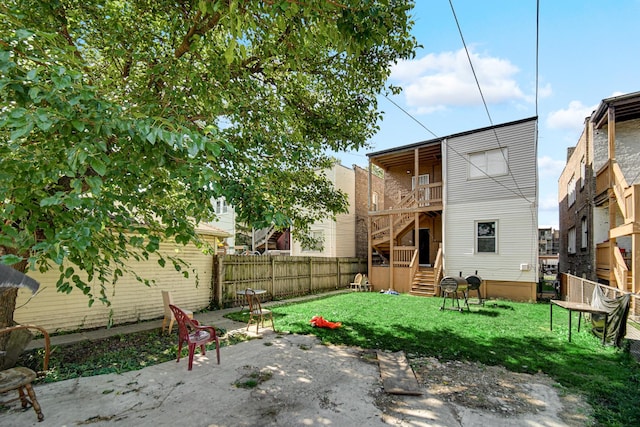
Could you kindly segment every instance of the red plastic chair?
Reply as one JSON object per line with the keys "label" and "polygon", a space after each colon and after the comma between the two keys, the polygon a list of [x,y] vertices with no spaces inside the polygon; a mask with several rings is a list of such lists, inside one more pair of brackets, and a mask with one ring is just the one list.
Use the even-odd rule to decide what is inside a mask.
{"label": "red plastic chair", "polygon": [[200,346],[201,352],[205,356],[205,344],[211,342],[215,342],[216,347],[217,363],[220,364],[220,352],[219,341],[214,326],[202,326],[194,319],[190,319],[185,311],[174,305],[169,306],[173,313],[178,326],[179,340],[177,356],[177,362],[180,361],[182,346],[186,342],[189,350],[189,357],[188,370],[192,370],[193,360],[196,346]]}

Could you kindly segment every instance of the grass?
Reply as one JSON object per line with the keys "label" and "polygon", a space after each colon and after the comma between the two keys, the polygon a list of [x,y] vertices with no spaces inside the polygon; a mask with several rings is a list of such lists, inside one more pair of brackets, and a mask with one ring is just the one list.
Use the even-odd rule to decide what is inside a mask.
{"label": "grass", "polygon": [[[553,331],[549,331],[549,305],[503,301],[483,306],[472,305],[470,313],[440,309],[442,299],[355,292],[302,302],[271,307],[277,331],[304,334],[313,334],[326,343],[405,352],[410,357],[432,356],[444,360],[476,361],[489,365],[501,365],[512,371],[531,373],[544,372],[569,392],[584,395],[593,408],[596,425],[611,426],[640,425],[640,411],[636,408],[640,398],[640,366],[626,351],[609,346],[603,347],[585,324],[578,334],[573,325],[572,342],[568,342],[568,312],[555,307]],[[54,348],[50,365],[52,369],[44,380],[50,382],[76,377],[133,370],[175,359],[177,336],[163,336],[158,330],[120,336],[94,342],[83,342],[68,346]],[[342,322],[343,328],[332,330],[311,327],[310,320],[314,315],[323,316],[326,320]],[[247,338],[237,335],[223,339],[221,345],[228,345]],[[246,323],[246,317],[238,311],[227,316]],[[248,377],[244,387],[250,387],[261,378]],[[38,359],[36,350],[25,355],[26,361]]]}
{"label": "grass", "polygon": [[[277,330],[301,334],[315,334],[325,343],[398,351],[403,350],[410,356],[432,356],[444,360],[460,360],[475,361],[490,365],[501,365],[512,371],[529,373],[544,372],[569,391],[585,396],[594,409],[594,416],[598,425],[615,426],[640,425],[640,412],[637,407],[640,397],[640,367],[627,351],[608,346],[603,347],[599,339],[591,333],[586,323],[577,334],[575,321],[571,344],[568,340],[568,311],[555,308],[553,331],[549,329],[549,305],[500,301],[495,305],[471,306],[471,313],[439,309],[443,301],[438,298],[422,298],[405,295],[396,296],[376,293],[350,293],[301,303],[272,307]],[[326,320],[343,322],[343,328],[335,330],[312,328],[309,321],[314,315],[323,316]],[[242,315],[234,312],[230,317]]]}

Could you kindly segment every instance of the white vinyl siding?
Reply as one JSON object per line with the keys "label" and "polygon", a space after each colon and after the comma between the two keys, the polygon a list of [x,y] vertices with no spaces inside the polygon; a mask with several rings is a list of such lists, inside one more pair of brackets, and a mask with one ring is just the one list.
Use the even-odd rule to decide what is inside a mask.
{"label": "white vinyl siding", "polygon": [[[500,127],[481,131],[448,138],[443,145],[444,154],[443,159],[444,163],[443,180],[446,186],[446,199],[447,207],[453,204],[466,204],[491,200],[497,203],[514,198],[526,198],[531,203],[535,202],[537,197],[537,168],[535,134],[536,120],[528,120],[508,126]],[[509,173],[494,177],[483,179],[469,179],[469,161],[467,153],[478,153],[498,149],[500,146],[508,151]]]}
{"label": "white vinyl siding", "polygon": [[[479,276],[487,280],[533,282],[537,281],[535,268],[528,271],[520,271],[520,264],[537,265],[538,243],[537,217],[527,202],[516,198],[502,202],[497,209],[495,202],[489,201],[450,206],[446,209],[444,225],[446,236],[444,244],[445,258],[445,274],[458,276],[461,271],[463,275],[473,274],[477,269]],[[496,243],[499,257],[494,253],[483,253],[476,250],[477,222],[489,222],[484,218],[495,218],[496,226]]]}

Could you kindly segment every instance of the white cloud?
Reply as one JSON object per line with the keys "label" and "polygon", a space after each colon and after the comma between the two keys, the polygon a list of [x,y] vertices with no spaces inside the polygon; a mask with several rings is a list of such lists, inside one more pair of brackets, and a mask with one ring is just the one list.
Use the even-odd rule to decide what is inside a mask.
{"label": "white cloud", "polygon": [[[392,67],[391,79],[402,87],[408,105],[422,114],[451,107],[482,105],[482,100],[465,51],[462,49],[455,52],[444,52],[437,54],[431,54],[415,60],[401,61]],[[524,94],[514,77],[520,70],[508,60],[475,53],[470,49],[470,55],[484,98],[489,105],[514,101],[530,101],[530,97]]]}
{"label": "white cloud", "polygon": [[566,109],[563,109],[552,112],[547,116],[547,126],[552,129],[580,130],[584,125],[584,121],[586,117],[590,116],[597,106],[585,106],[579,101],[571,101]]}
{"label": "white cloud", "polygon": [[548,156],[543,156],[538,158],[538,170],[539,176],[548,176],[559,177],[561,173],[565,166],[565,161],[561,160],[556,160]]}

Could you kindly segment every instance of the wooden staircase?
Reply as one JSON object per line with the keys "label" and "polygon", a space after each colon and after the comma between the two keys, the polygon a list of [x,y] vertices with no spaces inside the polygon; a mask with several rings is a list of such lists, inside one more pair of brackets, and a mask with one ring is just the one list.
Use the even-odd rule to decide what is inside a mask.
{"label": "wooden staircase", "polygon": [[433,296],[437,295],[438,288],[435,283],[435,269],[428,267],[420,267],[415,273],[411,287],[410,294],[418,296]]}

